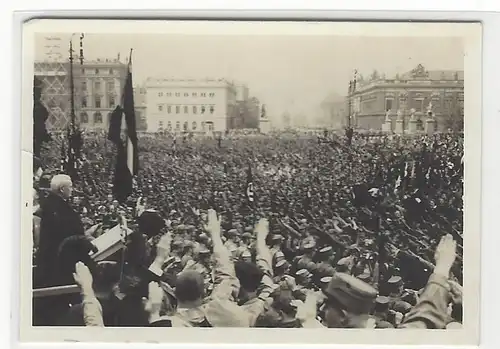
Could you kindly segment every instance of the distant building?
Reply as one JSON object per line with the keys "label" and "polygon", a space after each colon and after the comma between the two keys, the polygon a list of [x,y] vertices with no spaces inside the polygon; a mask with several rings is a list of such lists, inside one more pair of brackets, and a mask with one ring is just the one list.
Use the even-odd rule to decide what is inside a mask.
{"label": "distant building", "polygon": [[460,128],[463,121],[464,83],[464,71],[441,70],[437,71],[427,71],[421,64],[409,72],[389,78],[382,76],[375,70],[367,80],[362,77],[357,80],[356,90],[351,96],[352,124],[359,128],[366,129],[380,129],[385,119],[385,115],[389,111],[393,131],[398,110],[404,120],[404,126],[407,130],[411,110],[415,109],[415,116],[419,122],[418,125],[423,129],[425,123],[427,107],[432,103],[432,110],[436,118],[438,130],[442,131],[451,128]]}
{"label": "distant building", "polygon": [[348,104],[347,100],[345,96],[341,96],[337,94],[331,94],[321,103],[322,117],[323,124],[329,127],[334,129],[338,129],[342,128],[345,124],[347,116]]}
{"label": "distant building", "polygon": [[[127,71],[127,64],[115,59],[98,59],[94,61],[84,61],[83,66],[79,61],[75,56],[73,67],[74,83],[75,111],[76,121],[85,129],[107,129],[109,116],[117,104],[121,104],[122,93]],[[42,101],[48,110],[49,114],[47,127],[53,129],[64,129],[71,120],[70,115],[71,110],[70,105],[71,96],[70,89],[70,62],[39,61],[34,64],[35,74],[41,82],[42,88]]]}
{"label": "distant building", "polygon": [[236,114],[236,101],[237,91],[232,84],[223,79],[186,80],[176,79],[164,79],[148,78],[145,84],[146,96],[147,132],[169,131],[174,132],[205,132],[210,131],[223,132],[229,129],[231,116]]}
{"label": "distant building", "polygon": [[235,85],[236,91],[236,100],[239,101],[247,101],[249,98],[249,89],[247,85],[243,84],[238,84],[240,85]]}
{"label": "distant building", "polygon": [[142,87],[134,87],[134,102],[136,122],[137,130],[142,131],[147,131],[147,114],[146,116],[147,108],[147,104],[146,100],[147,92],[146,88]]}

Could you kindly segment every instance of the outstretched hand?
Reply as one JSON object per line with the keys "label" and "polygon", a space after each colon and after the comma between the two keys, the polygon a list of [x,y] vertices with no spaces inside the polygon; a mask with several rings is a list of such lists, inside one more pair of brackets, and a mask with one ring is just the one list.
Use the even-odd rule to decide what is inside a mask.
{"label": "outstretched hand", "polygon": [[450,233],[442,237],[436,249],[435,253],[435,257],[436,265],[435,272],[440,273],[447,277],[448,277],[451,268],[456,258],[456,242]]}
{"label": "outstretched hand", "polygon": [[220,237],[221,231],[221,223],[216,211],[212,209],[211,208],[208,212],[207,222],[205,225],[205,230],[211,235],[212,239],[215,237]]}
{"label": "outstretched hand", "polygon": [[257,224],[255,229],[256,235],[257,233],[257,238],[261,239],[265,239],[269,233],[269,221],[265,218],[261,218]]}
{"label": "outstretched hand", "polygon": [[82,290],[84,292],[92,290],[93,277],[92,276],[89,269],[85,264],[81,262],[77,262],[75,266],[75,273],[73,273],[73,277],[75,281]]}

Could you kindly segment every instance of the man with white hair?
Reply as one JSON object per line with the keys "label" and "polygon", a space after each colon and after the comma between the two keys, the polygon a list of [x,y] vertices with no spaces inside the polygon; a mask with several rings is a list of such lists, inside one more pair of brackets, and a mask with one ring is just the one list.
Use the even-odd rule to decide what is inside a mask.
{"label": "man with white hair", "polygon": [[84,230],[80,216],[72,207],[69,200],[72,194],[72,182],[70,176],[63,174],[58,174],[53,177],[50,183],[50,190],[41,207],[40,220],[40,227],[39,246],[37,254],[37,279],[41,284],[35,286],[53,286],[59,284],[58,265],[61,262],[58,258],[59,250],[62,243],[65,239],[71,236],[84,236]]}

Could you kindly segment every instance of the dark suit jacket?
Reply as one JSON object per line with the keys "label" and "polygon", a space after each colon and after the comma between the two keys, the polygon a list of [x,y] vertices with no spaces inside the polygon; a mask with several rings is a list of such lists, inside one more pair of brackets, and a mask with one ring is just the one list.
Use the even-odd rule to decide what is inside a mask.
{"label": "dark suit jacket", "polygon": [[39,274],[37,278],[39,282],[35,287],[44,287],[57,285],[58,263],[58,254],[60,246],[63,240],[71,236],[84,236],[84,229],[79,214],[72,208],[70,204],[61,197],[53,193],[49,193],[42,203],[40,217],[40,237],[39,248],[37,254],[37,271]]}

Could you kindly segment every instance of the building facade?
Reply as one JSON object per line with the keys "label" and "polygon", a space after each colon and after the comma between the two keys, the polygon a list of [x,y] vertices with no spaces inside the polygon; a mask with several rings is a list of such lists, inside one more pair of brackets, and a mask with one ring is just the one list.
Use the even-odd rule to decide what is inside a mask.
{"label": "building facade", "polygon": [[123,105],[122,100],[122,96],[126,77],[128,70],[127,64],[119,61],[119,59],[97,59],[99,60],[85,62],[83,65],[75,64],[74,68],[75,84],[75,93],[76,115],[81,127],[90,130],[107,130],[109,126],[109,122],[112,111],[119,105]]}
{"label": "building facade", "polygon": [[453,128],[460,128],[461,122],[463,128],[464,78],[463,71],[427,71],[421,64],[409,72],[389,78],[379,75],[375,70],[367,80],[361,76],[357,80],[356,89],[348,99],[351,110],[351,125],[361,129],[367,129],[380,130],[388,112],[392,130],[395,130],[395,123],[398,116],[404,120],[404,128],[408,129],[408,121],[413,110],[418,126],[423,131],[428,109],[432,110],[437,123],[437,130],[443,131]]}
{"label": "building facade", "polygon": [[147,131],[147,114],[146,116],[147,108],[147,101],[146,103],[147,92],[146,88],[140,86],[134,87],[134,102],[136,122],[137,130],[140,131]]}
{"label": "building facade", "polygon": [[[121,103],[123,88],[127,72],[127,64],[122,62],[118,59],[99,59],[95,61],[85,61],[81,65],[77,57],[75,57],[73,68],[75,111],[76,120],[83,129],[92,130],[107,129],[109,116],[116,106]],[[51,129],[64,129],[71,120],[70,66],[69,62],[55,62],[43,61],[34,63],[35,75],[41,82],[42,88],[42,101],[49,113],[47,127]]]}
{"label": "building facade", "polygon": [[223,79],[188,80],[172,79],[160,79],[148,78],[145,84],[146,96],[147,132],[159,132],[163,131],[174,132],[224,132],[230,128],[231,117],[237,112],[237,92],[233,84]]}

